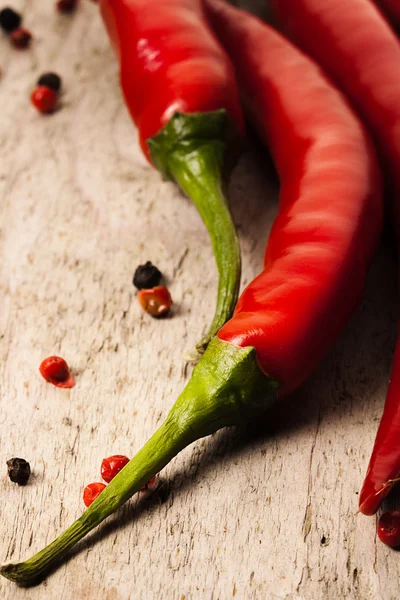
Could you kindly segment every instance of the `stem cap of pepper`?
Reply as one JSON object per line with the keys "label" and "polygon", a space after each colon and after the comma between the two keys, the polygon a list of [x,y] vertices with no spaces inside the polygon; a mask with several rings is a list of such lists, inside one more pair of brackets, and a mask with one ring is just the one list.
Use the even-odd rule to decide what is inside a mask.
{"label": "stem cap of pepper", "polygon": [[219,275],[217,303],[214,318],[207,332],[185,359],[197,361],[203,353],[212,338],[232,315],[238,296],[241,272],[240,248],[233,221],[223,190],[225,177],[235,162],[240,146],[238,132],[232,124],[226,110],[221,109],[212,112],[187,114],[176,112],[158,134],[147,141],[154,165],[161,171],[165,178],[175,181],[196,206],[210,235]]}

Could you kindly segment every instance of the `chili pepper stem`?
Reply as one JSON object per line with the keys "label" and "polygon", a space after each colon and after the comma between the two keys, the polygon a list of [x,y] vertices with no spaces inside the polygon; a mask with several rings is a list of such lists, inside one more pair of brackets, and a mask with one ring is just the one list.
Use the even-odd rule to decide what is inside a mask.
{"label": "chili pepper stem", "polygon": [[175,113],[166,126],[154,137],[148,141],[154,163],[167,178],[173,179],[194,202],[209,232],[219,275],[217,301],[214,318],[206,334],[186,357],[189,360],[198,360],[212,338],[232,315],[238,297],[241,271],[240,249],[235,227],[223,190],[223,174],[227,142],[230,132],[228,115],[223,109],[208,113],[185,114]]}
{"label": "chili pepper stem", "polygon": [[275,399],[278,384],[261,373],[257,363],[255,349],[251,347],[241,348],[214,338],[193,372],[192,377],[172,408],[165,421],[138,453],[113,479],[82,516],[54,541],[31,558],[22,563],[5,565],[0,569],[0,573],[8,579],[25,586],[35,583],[55,561],[59,559],[90,531],[120,507],[183,449],[191,443],[224,427],[240,424],[246,419],[264,411]]}
{"label": "chili pepper stem", "polygon": [[[196,360],[204,351],[212,338],[232,315],[238,297],[241,269],[240,249],[233,221],[225,198],[222,191],[218,162],[219,144],[214,142],[200,147],[189,155],[173,156],[175,179],[182,189],[194,202],[208,230],[211,239],[219,275],[217,302],[213,320],[207,332],[188,355],[188,358]],[[195,174],[198,170],[206,175],[200,176]]]}

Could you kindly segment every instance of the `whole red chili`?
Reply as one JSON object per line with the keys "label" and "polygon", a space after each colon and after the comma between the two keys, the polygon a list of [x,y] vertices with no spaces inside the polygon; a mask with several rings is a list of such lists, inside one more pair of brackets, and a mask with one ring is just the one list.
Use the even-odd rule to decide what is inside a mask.
{"label": "whole red chili", "polygon": [[145,156],[168,179],[174,180],[194,202],[210,234],[219,274],[219,282],[216,311],[208,332],[196,347],[200,354],[212,337],[231,315],[238,297],[240,277],[240,252],[234,224],[223,193],[222,171],[226,172],[238,150],[238,144],[244,128],[237,87],[231,63],[215,37],[205,18],[201,0],[100,0],[102,16],[120,61],[120,80],[125,101],[138,130],[140,143]]}
{"label": "whole red chili", "polygon": [[383,513],[379,519],[377,527],[377,533],[380,540],[385,544],[391,547],[395,548],[400,546],[400,510],[392,510],[392,511]]}
{"label": "whole red chili", "polygon": [[264,271],[250,283],[241,297],[234,315],[211,342],[194,370],[190,380],[160,427],[137,454],[111,482],[96,503],[51,544],[26,562],[2,567],[0,571],[4,576],[25,585],[33,581],[81,538],[124,503],[184,448],[196,440],[226,426],[239,425],[262,414],[277,398],[277,394],[287,394],[303,381],[334,342],[360,299],[365,281],[367,268],[378,242],[382,223],[382,202],[379,172],[370,142],[362,126],[341,95],[330,83],[315,64],[277,33],[253,17],[226,4],[209,3],[209,11],[214,25],[233,58],[240,87],[247,102],[249,113],[262,138],[269,146],[281,179],[281,190],[279,211],[267,247]]}
{"label": "whole red chili", "polygon": [[18,27],[11,32],[10,37],[11,42],[16,48],[20,49],[24,49],[28,47],[30,43],[32,38],[32,34],[26,29],[21,27]]}
{"label": "whole red chili", "polygon": [[138,293],[138,299],[141,306],[147,313],[154,317],[158,317],[165,316],[170,310],[172,303],[172,299],[168,289],[164,286],[158,286],[148,289],[141,289]]}
{"label": "whole red chili", "polygon": [[[371,130],[380,153],[387,181],[387,193],[392,196],[393,220],[397,233],[399,254],[400,250],[400,146],[399,142],[400,122],[400,44],[393,31],[373,3],[362,0],[324,0],[323,9],[320,0],[271,0],[276,21],[295,42],[316,58],[351,100]],[[359,499],[359,510],[366,515],[374,514],[393,486],[393,481],[400,476],[400,343],[399,335],[384,411]],[[353,30],[357,34],[349,35]]]}
{"label": "whole red chili", "polygon": [[72,388],[75,384],[74,378],[66,362],[63,358],[56,356],[50,356],[42,361],[39,370],[44,379],[56,386],[62,388]]}
{"label": "whole red chili", "polygon": [[281,182],[279,212],[271,231],[264,258],[264,271],[243,292],[235,308],[234,317],[217,333],[220,339],[239,346],[256,348],[258,361],[263,370],[280,383],[280,395],[286,395],[300,385],[328,350],[362,297],[367,269],[380,236],[383,213],[380,175],[370,140],[344,99],[324,78],[318,67],[279,35],[254,18],[222,2],[206,0],[206,5],[212,24],[232,59],[250,117],[259,135],[269,145]]}
{"label": "whole red chili", "polygon": [[108,483],[116,476],[119,471],[125,467],[128,463],[130,459],[123,455],[113,455],[113,456],[103,459],[101,466],[101,478]]}
{"label": "whole red chili", "polygon": [[106,487],[106,485],[100,482],[96,482],[90,484],[85,487],[83,494],[83,499],[85,506],[89,507],[103,491]]}
{"label": "whole red chili", "polygon": [[31,102],[39,112],[46,114],[53,112],[56,106],[58,98],[57,94],[54,90],[49,87],[45,86],[37,86],[33,91],[31,95]]}

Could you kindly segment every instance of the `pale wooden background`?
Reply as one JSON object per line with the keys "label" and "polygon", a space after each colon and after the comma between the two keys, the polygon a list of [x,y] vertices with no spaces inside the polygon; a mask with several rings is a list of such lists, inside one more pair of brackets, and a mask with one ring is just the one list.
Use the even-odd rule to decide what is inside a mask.
{"label": "pale wooden background", "polygon": [[[192,204],[144,163],[137,146],[135,131],[120,97],[116,65],[94,5],[84,1],[74,18],[57,16],[51,2],[14,2],[36,36],[31,51],[12,51],[5,36],[0,39],[0,62],[4,74],[0,82],[0,195],[1,199],[0,324],[1,447],[0,562],[17,561],[40,549],[82,512],[81,489],[97,479],[101,458],[114,453],[133,454],[160,423],[191,373],[181,356],[200,337],[211,316],[217,278],[207,234]],[[375,541],[375,519],[357,515],[357,498],[384,400],[396,330],[395,267],[388,247],[376,258],[364,303],[343,337],[306,386],[256,430],[222,432],[190,447],[165,470],[159,493],[134,501],[78,547],[74,555],[39,587],[23,590],[4,580],[0,581],[1,598],[22,600],[100,598],[107,600],[152,599],[178,600],[239,598],[298,599],[338,598],[386,600],[399,598],[400,555]],[[276,187],[267,156],[253,141],[235,170],[230,188],[233,213],[240,229],[244,265],[243,286],[258,272],[268,231],[276,211]],[[166,274],[176,306],[171,319],[156,321],[141,313],[130,278],[137,263],[152,259]],[[50,117],[39,116],[29,104],[29,92],[38,75],[49,68],[63,75],[65,89],[60,110]],[[78,385],[71,391],[59,390],[45,383],[37,372],[41,359],[56,352],[72,364]],[[34,472],[29,485],[23,489],[8,482],[5,461],[14,455],[29,459]]]}

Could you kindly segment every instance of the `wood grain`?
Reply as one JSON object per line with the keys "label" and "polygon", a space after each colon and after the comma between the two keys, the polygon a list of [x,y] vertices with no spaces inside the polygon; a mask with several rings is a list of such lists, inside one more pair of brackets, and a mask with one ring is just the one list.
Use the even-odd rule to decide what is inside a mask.
{"label": "wood grain", "polygon": [[[30,51],[12,51],[5,36],[0,39],[1,68],[0,169],[0,368],[1,562],[17,561],[40,549],[82,512],[82,487],[99,479],[100,459],[114,453],[133,454],[160,423],[191,373],[181,357],[202,334],[212,315],[216,284],[216,272],[207,235],[193,205],[145,163],[136,144],[136,135],[119,93],[117,67],[94,5],[84,1],[74,17],[58,16],[51,2],[13,2],[36,37]],[[80,545],[65,563],[39,587],[23,590],[2,579],[0,586],[1,598],[23,600],[101,598],[108,600],[148,599],[330,599],[391,600],[399,597],[399,555],[375,541],[375,519],[357,515],[357,498],[385,396],[396,332],[396,284],[391,249],[384,247],[375,261],[364,302],[345,334],[305,387],[256,427],[246,431],[226,430],[193,445],[164,470],[158,493],[137,497]],[[239,227],[244,263],[243,286],[259,271],[266,238],[276,211],[276,184],[267,154],[252,140],[235,171],[230,186],[231,207]],[[155,322],[140,311],[131,282],[134,267],[151,258],[166,275],[176,305],[170,319]],[[29,92],[38,75],[50,69],[60,73],[65,84],[60,110],[46,118],[29,106]],[[53,353],[63,355],[72,366],[78,385],[71,391],[59,390],[43,382],[37,370],[42,358]],[[15,455],[30,461],[34,476],[24,489],[10,483],[6,474],[6,460]]]}

